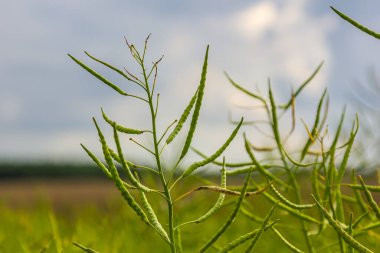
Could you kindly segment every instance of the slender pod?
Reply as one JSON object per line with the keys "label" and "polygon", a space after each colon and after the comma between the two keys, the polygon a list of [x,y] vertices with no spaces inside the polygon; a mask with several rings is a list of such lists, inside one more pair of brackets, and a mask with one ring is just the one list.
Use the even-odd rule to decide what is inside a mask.
{"label": "slender pod", "polygon": [[357,218],[357,219],[352,225],[352,229],[355,229],[360,223],[363,219],[369,215],[369,211],[367,209],[367,211]]}
{"label": "slender pod", "polygon": [[95,155],[82,144],[80,144],[85,151],[88,155],[98,166],[109,179],[112,179],[112,176],[107,167],[100,161],[99,160]]}
{"label": "slender pod", "polygon": [[[367,205],[366,204],[362,196],[358,190],[354,188],[353,187],[354,196],[355,194],[356,201],[360,208],[363,213],[368,211]],[[355,170],[352,170],[351,176],[351,180],[352,184],[356,185],[357,183],[356,173]]]}
{"label": "slender pod", "polygon": [[114,135],[115,143],[117,147],[118,155],[120,159],[121,164],[125,171],[127,177],[136,188],[144,192],[151,192],[156,191],[147,187],[142,184],[135,178],[130,169],[124,158],[120,143],[116,127],[115,123],[113,126],[114,131]]}
{"label": "slender pod", "polygon": [[296,204],[292,202],[289,200],[284,196],[275,188],[273,184],[270,184],[270,186],[275,196],[283,203],[288,206],[295,209],[306,209],[311,208],[315,206],[315,204]]}
{"label": "slender pod", "polygon": [[243,202],[243,200],[245,196],[251,175],[252,171],[249,171],[246,176],[243,188],[240,196],[231,215],[230,216],[223,225],[215,234],[199,251],[200,253],[204,252],[218,240],[219,238],[227,229],[234,221],[238,213]]}
{"label": "slender pod", "polygon": [[378,33],[362,25],[356,21],[352,19],[346,15],[335,9],[334,7],[330,6],[331,9],[340,16],[340,17],[348,22],[362,31],[378,39],[380,39],[380,33]]}
{"label": "slender pod", "polygon": [[[221,192],[217,200],[211,209],[205,214],[198,218],[198,219],[186,222],[178,226],[177,225],[177,229],[182,226],[185,225],[193,223],[199,223],[203,222],[211,216],[217,211],[220,209],[224,201],[225,197],[225,193]],[[221,187],[222,189],[226,189],[226,180],[227,176],[226,175],[226,171],[225,166],[222,166],[221,173]],[[223,161],[225,161],[224,158]]]}
{"label": "slender pod", "polygon": [[[159,174],[160,173],[156,170],[152,168],[145,166],[132,163],[131,161],[125,160],[125,162],[129,167],[138,168],[144,169],[155,174]],[[109,147],[108,148],[108,149],[112,158],[117,162],[120,164],[121,164],[121,161],[119,155]]]}
{"label": "slender pod", "polygon": [[286,110],[287,109],[292,105],[292,102],[301,92],[314,78],[318,73],[322,67],[324,62],[322,61],[317,67],[314,71],[300,86],[294,93],[293,98],[290,99],[288,103],[281,107]]}
{"label": "slender pod", "polygon": [[93,119],[94,123],[97,129],[99,138],[102,145],[102,147],[103,153],[111,174],[114,182],[116,186],[128,204],[134,211],[144,222],[150,226],[151,226],[148,219],[146,215],[142,209],[134,199],[125,186],[123,182],[119,176],[118,172],[114,164],[111,156],[107,147],[107,144],[103,134],[102,133],[94,117]]}
{"label": "slender pod", "polygon": [[262,224],[259,230],[256,235],[252,240],[252,241],[249,246],[245,252],[248,253],[252,252],[257,242],[258,242],[262,235],[270,219],[273,214],[273,213],[276,208],[278,203],[276,203],[270,210],[268,214],[266,216],[263,223]]}
{"label": "slender pod", "polygon": [[232,79],[227,73],[228,72],[224,72],[224,73],[228,80],[233,86],[247,95],[264,103],[265,105],[266,103],[265,99],[264,99],[260,96],[249,91],[238,84],[233,80]]}
{"label": "slender pod", "polygon": [[207,46],[206,52],[203,65],[200,83],[198,89],[197,97],[195,105],[195,108],[193,113],[189,131],[187,135],[185,143],[183,148],[178,162],[186,155],[190,147],[191,143],[196,127],[202,103],[204,92],[206,82],[206,78],[208,62],[208,58],[209,46]]}
{"label": "slender pod", "polygon": [[147,198],[146,197],[145,193],[143,191],[139,191],[143,208],[145,209],[146,213],[147,216],[154,229],[159,233],[159,235],[163,237],[165,241],[170,242],[169,238],[166,231],[163,228],[156,215]]}
{"label": "slender pod", "polygon": [[99,253],[99,252],[90,248],[84,246],[76,242],[73,242],[73,246],[74,245],[83,251],[89,253]]}
{"label": "slender pod", "polygon": [[[349,188],[361,190],[363,191],[364,189],[362,185],[358,184],[340,184],[343,186],[349,187]],[[369,190],[371,192],[380,192],[380,186],[374,185],[366,185],[367,190]]]}
{"label": "slender pod", "polygon": [[126,75],[123,71],[115,67],[110,64],[95,57],[90,54],[86,51],[84,51],[85,54],[93,60],[105,66],[121,75],[127,79],[127,80],[132,81],[134,81]]}
{"label": "slender pod", "polygon": [[[348,230],[349,231],[347,231],[350,236],[353,236],[353,214],[351,211],[350,216]],[[348,243],[347,245],[347,253],[353,253],[354,251],[354,250]]]}
{"label": "slender pod", "polygon": [[129,94],[128,94],[122,90],[116,85],[111,82],[101,75],[94,70],[89,67],[71,55],[69,54],[67,55],[73,60],[80,66],[95,77],[113,89],[117,92],[122,95],[129,96]]}
{"label": "slender pod", "polygon": [[333,218],[325,208],[316,200],[314,196],[311,196],[314,198],[315,202],[320,209],[323,213],[325,218],[327,219],[329,223],[334,229],[345,241],[345,242],[358,251],[362,253],[372,253],[374,252],[370,250],[364,246],[354,238],[350,235],[341,227],[337,221],[333,219]]}
{"label": "slender pod", "polygon": [[245,135],[244,134],[245,144],[245,148],[247,153],[253,162],[255,164],[258,171],[269,179],[283,186],[287,187],[288,185],[279,178],[275,176],[271,173],[266,170],[257,160],[253,154],[252,150],[251,152],[250,144]]}
{"label": "slender pod", "polygon": [[118,124],[114,121],[111,120],[105,113],[101,107],[101,109],[102,115],[105,121],[111,125],[112,126],[116,125],[115,126],[117,131],[128,134],[141,134],[148,131],[144,130],[140,130],[128,128]]}
{"label": "slender pod", "polygon": [[175,127],[171,133],[166,140],[167,145],[168,144],[171,143],[180,131],[181,130],[189,115],[195,103],[198,96],[198,88],[197,90],[193,96],[189,103],[182,114]]}
{"label": "slender pod", "polygon": [[357,176],[359,177],[359,180],[364,190],[364,193],[366,197],[368,202],[375,214],[378,220],[379,219],[380,221],[380,209],[376,202],[373,198],[371,193],[370,192],[367,188],[361,176]]}
{"label": "slender pod", "polygon": [[[359,122],[358,115],[356,115],[356,120],[354,124],[353,128],[350,134],[350,138],[348,142],[348,144],[345,151],[344,156],[339,169],[338,174],[337,182],[340,183],[341,183],[342,180],[345,172],[348,161],[353,144],[358,132],[359,128]],[[355,126],[356,124],[356,128]]]}
{"label": "slender pod", "polygon": [[[256,229],[252,231],[243,235],[232,241],[228,243],[228,244],[218,251],[218,253],[225,253],[229,252],[239,246],[251,239],[252,239],[256,236],[260,229]],[[275,220],[266,226],[264,230],[266,230],[273,226],[274,224],[278,222],[278,220]]]}
{"label": "slender pod", "polygon": [[210,163],[220,156],[230,144],[237,134],[243,122],[243,117],[236,127],[233,131],[229,137],[221,147],[213,154],[209,157],[201,161],[191,164],[189,168],[182,174],[182,177],[185,177],[189,175],[193,172],[200,167],[204,166]]}
{"label": "slender pod", "polygon": [[[310,222],[311,223],[318,224],[318,225],[322,223],[311,216],[310,216],[292,208],[280,202],[279,204],[278,202],[278,207],[286,211],[290,214],[299,219]],[[269,201],[273,203],[277,203],[278,201],[278,200],[267,192],[263,192],[263,194]]]}
{"label": "slender pod", "polygon": [[[230,163],[226,163],[225,166],[229,168],[237,168],[247,166],[253,165],[254,164],[250,161],[251,162],[246,162]],[[204,154],[200,151],[197,149],[193,147],[190,148],[197,154],[203,158],[208,158],[208,156]],[[213,164],[221,166],[223,165],[223,162],[215,160],[211,162],[213,163]],[[227,174],[229,174],[229,171],[227,171]]]}
{"label": "slender pod", "polygon": [[273,231],[278,237],[282,242],[284,242],[287,247],[293,252],[302,253],[303,251],[299,249],[287,240],[273,225],[271,228]]}

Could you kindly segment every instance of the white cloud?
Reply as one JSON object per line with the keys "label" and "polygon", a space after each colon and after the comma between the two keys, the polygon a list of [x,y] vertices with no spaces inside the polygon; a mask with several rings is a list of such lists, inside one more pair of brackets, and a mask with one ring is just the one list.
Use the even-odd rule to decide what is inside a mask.
{"label": "white cloud", "polygon": [[274,3],[269,1],[265,1],[254,5],[245,10],[238,14],[235,21],[237,26],[246,37],[253,38],[258,37],[262,35],[262,34],[273,26],[277,18],[278,14],[278,8]]}

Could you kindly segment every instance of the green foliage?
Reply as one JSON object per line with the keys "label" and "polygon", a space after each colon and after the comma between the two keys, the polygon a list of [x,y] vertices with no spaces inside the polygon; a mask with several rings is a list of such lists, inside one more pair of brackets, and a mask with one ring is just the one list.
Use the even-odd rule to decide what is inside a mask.
{"label": "green foliage", "polygon": [[[143,51],[139,52],[133,45],[127,44],[132,56],[141,70],[141,77],[119,69],[86,53],[90,58],[123,76],[130,82],[139,86],[145,93],[145,97],[128,94],[83,63],[69,55],[77,64],[95,77],[121,94],[142,101],[150,110],[151,130],[137,130],[123,126],[112,120],[102,111],[103,118],[113,129],[116,152],[112,150],[94,118],[106,165],[82,145],[88,155],[114,183],[133,212],[158,234],[169,247],[171,252],[194,251],[197,246],[200,252],[211,252],[213,248],[220,252],[228,252],[250,241],[244,252],[250,252],[257,248],[267,233],[273,233],[279,244],[284,245],[292,252],[315,252],[327,247],[335,252],[355,249],[361,252],[372,252],[373,243],[366,247],[360,236],[380,226],[372,216],[366,215],[372,210],[378,217],[378,207],[370,192],[378,190],[378,186],[366,186],[362,180],[359,186],[354,176],[352,184],[343,183],[349,167],[349,159],[359,127],[358,118],[354,123],[349,138],[343,141],[341,136],[345,115],[344,110],[331,142],[326,141],[327,128],[326,123],[328,107],[327,90],[323,92],[319,100],[311,129],[304,123],[306,130],[304,144],[299,146],[297,150],[289,150],[288,144],[291,140],[297,120],[296,116],[295,101],[313,80],[322,67],[322,62],[299,86],[284,103],[277,103],[270,81],[268,81],[268,98],[254,93],[234,81],[226,74],[228,81],[237,89],[259,103],[267,118],[267,125],[271,132],[271,143],[269,148],[256,148],[244,133],[244,148],[250,161],[246,162],[230,163],[217,161],[239,133],[244,124],[243,119],[239,121],[233,131],[221,147],[209,157],[191,146],[201,109],[205,89],[209,54],[209,46],[206,50],[199,85],[179,119],[168,126],[164,132],[159,135],[157,128],[158,95],[154,93],[156,82],[158,59],[148,70],[145,61],[148,38]],[[141,171],[149,171],[156,180],[148,182],[145,174],[134,174],[129,166],[137,166],[125,159],[118,132],[127,134],[150,135],[154,147],[149,148],[132,139],[137,144],[154,157],[156,163],[154,168],[140,166]],[[185,193],[176,198],[190,176],[195,174],[196,170],[212,163],[221,167],[221,186],[216,186],[211,183],[192,190],[186,189]],[[184,198],[199,191],[218,192],[219,196],[214,205],[206,212],[200,202],[194,210],[203,209],[197,217],[183,219],[185,211],[174,207],[181,206]],[[189,128],[177,162],[173,168],[163,168],[161,158],[161,154],[180,132],[192,112]],[[214,216],[230,205],[230,214],[206,231],[203,239],[195,244],[188,244],[192,239],[186,236],[186,231],[199,234],[199,228],[203,223],[212,222]],[[254,229],[247,229],[238,221],[240,232],[231,239],[229,232],[241,213],[254,222]],[[204,159],[193,163],[182,171],[178,173],[180,163],[187,155],[190,148]],[[245,175],[244,183],[232,189],[227,183],[227,177],[237,177]],[[292,129],[288,133],[284,133],[281,128],[286,114],[291,114]],[[364,191],[371,209],[368,208],[358,191]],[[307,204],[313,200],[304,196],[311,191],[313,191],[315,203]],[[354,189],[354,197],[350,196],[343,188],[350,187]],[[273,158],[269,162],[258,159],[262,155]],[[114,161],[122,166],[121,176],[116,168]],[[251,195],[256,195],[260,202],[248,200]],[[266,206],[264,214],[260,210],[262,205]],[[232,199],[225,201],[226,195],[230,195]],[[350,219],[347,225],[346,220],[350,211]],[[87,247],[76,245],[86,251]],[[162,208],[162,203],[166,203],[166,208]],[[312,183],[305,185],[304,180]],[[337,236],[330,240],[333,233]],[[281,211],[275,213],[275,207]],[[187,210],[194,209],[188,205]],[[356,222],[351,219],[359,217]],[[161,143],[169,131],[165,141]],[[134,196],[138,193],[140,198]],[[237,200],[232,196],[238,196]],[[269,211],[269,203],[272,207]]]}

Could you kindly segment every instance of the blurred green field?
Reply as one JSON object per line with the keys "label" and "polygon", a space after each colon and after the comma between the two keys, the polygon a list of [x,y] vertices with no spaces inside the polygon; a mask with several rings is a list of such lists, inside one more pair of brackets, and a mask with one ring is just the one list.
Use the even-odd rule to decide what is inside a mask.
{"label": "blurred green field", "polygon": [[[135,252],[169,252],[170,248],[163,240],[142,222],[123,201],[112,182],[98,179],[90,180],[59,180],[34,181],[30,180],[4,181],[0,182],[0,252],[84,252],[72,244],[78,242],[83,245],[104,253]],[[181,235],[184,252],[196,252],[220,227],[232,212],[234,200],[238,197],[228,196],[222,209],[205,222],[200,224],[191,224],[181,228]],[[253,220],[241,211],[233,224],[223,236],[215,243],[216,248],[223,246],[228,242],[250,231],[259,228],[261,223],[254,220],[265,216],[272,204],[261,196],[251,196],[246,198],[246,204],[244,208],[256,216]],[[179,223],[196,218],[205,213],[213,204],[218,197],[218,193],[212,192],[196,192],[175,203],[176,212],[182,215],[175,220]],[[285,211],[278,208],[272,219],[279,219],[276,228],[294,245],[303,250],[306,250],[299,220],[295,219]],[[316,252],[339,252],[336,233],[326,224],[327,228],[321,235],[311,235]],[[258,243],[255,252],[291,252],[272,230],[268,229]],[[355,238],[373,250],[380,250],[380,228],[368,230]],[[203,183],[189,180],[183,187],[178,189],[177,197],[190,189],[194,189]],[[157,216],[165,217],[165,203],[153,198],[154,209],[162,211]],[[231,252],[243,252],[246,246],[242,246]],[[306,223],[317,232],[318,226],[311,223]],[[306,193],[303,201],[310,203],[311,199]],[[316,217],[320,216],[315,210],[308,213]],[[345,206],[355,211],[355,206]],[[216,252],[215,248],[208,252]],[[161,224],[167,224],[164,219]],[[236,183],[241,179],[237,178]]]}

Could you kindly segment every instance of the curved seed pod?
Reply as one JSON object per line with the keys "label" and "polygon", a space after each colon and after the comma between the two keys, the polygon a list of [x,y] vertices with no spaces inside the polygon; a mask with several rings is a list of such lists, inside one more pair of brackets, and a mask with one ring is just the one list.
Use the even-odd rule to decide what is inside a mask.
{"label": "curved seed pod", "polygon": [[[318,126],[319,124],[321,111],[324,99],[327,93],[327,89],[325,89],[319,101],[315,118],[313,127],[310,133],[309,134],[310,137],[305,144],[301,154],[301,159],[302,161],[305,157],[311,145],[314,142],[313,137],[314,139],[318,131]],[[307,127],[306,128],[307,130]]]}
{"label": "curved seed pod", "polygon": [[187,135],[186,140],[179,159],[178,163],[187,153],[190,147],[194,132],[195,132],[196,127],[202,102],[205,87],[207,70],[208,58],[209,46],[207,46],[206,52],[203,65],[200,83],[198,87],[198,92],[194,111],[193,113],[189,131]]}
{"label": "curved seed pod", "polygon": [[[353,214],[351,211],[350,216],[348,230],[349,231],[347,231],[350,236],[353,236]],[[347,253],[354,253],[354,249],[349,245],[345,245],[347,246],[346,252],[347,250]]]}
{"label": "curved seed pod", "polygon": [[270,186],[274,194],[281,202],[290,207],[296,209],[306,209],[311,208],[315,206],[315,204],[296,204],[292,202],[287,199],[275,188],[273,184],[270,184]]}
{"label": "curved seed pod", "polygon": [[249,182],[251,176],[252,170],[247,173],[247,174],[241,194],[230,217],[228,218],[224,224],[216,233],[199,251],[200,253],[204,252],[218,240],[219,238],[234,221],[239,211],[244,199],[247,189]]}
{"label": "curved seed pod", "polygon": [[[346,186],[351,188],[354,189],[364,190],[363,186],[358,184],[341,184],[342,186]],[[369,190],[371,192],[380,192],[380,186],[372,185],[366,185],[367,190]]]}
{"label": "curved seed pod", "polygon": [[113,127],[114,131],[114,135],[115,143],[117,147],[117,149],[121,164],[125,171],[127,177],[136,188],[144,192],[150,192],[155,191],[141,184],[133,175],[129,167],[124,158],[120,143],[119,138],[117,132],[116,126],[114,123]]}
{"label": "curved seed pod", "polygon": [[278,128],[278,124],[277,109],[274,98],[271,86],[269,83],[269,95],[271,107],[272,115],[272,127],[275,140],[279,149],[280,154],[282,155],[281,148],[280,150],[281,144],[281,140]]}
{"label": "curved seed pod", "polygon": [[[135,168],[139,168],[144,169],[156,174],[159,174],[158,171],[152,168],[145,166],[135,164],[127,160],[125,160],[128,166]],[[112,149],[108,147],[108,149],[112,158],[117,162],[120,164],[121,164],[121,161],[119,156]]]}
{"label": "curved seed pod", "polygon": [[103,134],[102,133],[94,117],[93,119],[94,123],[97,129],[99,138],[102,145],[102,147],[103,153],[111,174],[114,182],[117,188],[120,192],[125,200],[126,200],[128,204],[134,211],[144,222],[150,226],[151,226],[148,219],[146,215],[142,209],[134,199],[131,195],[128,190],[119,176],[118,172],[114,164],[111,156],[107,147],[107,144]]}
{"label": "curved seed pod", "polygon": [[380,221],[380,209],[376,202],[373,198],[370,192],[367,188],[367,187],[364,182],[361,176],[357,176],[359,177],[359,180],[364,190],[365,195],[369,204],[376,215],[377,219],[379,219]]}
{"label": "curved seed pod", "polygon": [[[111,174],[104,164],[98,160],[94,154],[88,150],[85,146],[81,144],[82,147],[92,159],[101,169],[105,174],[108,178],[112,180],[113,178]],[[130,185],[123,181],[124,185],[129,189],[135,189],[136,187]],[[109,152],[110,150],[110,154],[113,158],[112,150],[108,148]]]}
{"label": "curved seed pod", "polygon": [[349,156],[355,139],[359,129],[359,120],[357,114],[356,116],[356,123],[355,121],[356,129],[355,126],[354,126],[350,134],[350,138],[342,161],[338,172],[337,182],[340,183],[341,183],[343,177],[345,172]]}
{"label": "curved seed pod", "polygon": [[292,104],[292,102],[299,94],[314,78],[318,73],[322,67],[324,62],[322,61],[318,66],[314,72],[312,73],[310,77],[306,79],[294,93],[292,97],[287,104],[286,103],[283,107],[285,110],[289,108]]}
{"label": "curved seed pod", "polygon": [[102,115],[105,121],[111,125],[112,127],[114,124],[117,130],[117,131],[128,134],[141,134],[145,132],[147,131],[133,129],[124,127],[125,126],[120,125],[108,118],[108,117],[104,112],[102,108],[101,109]]}
{"label": "curved seed pod", "polygon": [[[225,166],[228,167],[233,168],[242,167],[252,165],[254,164],[251,162],[241,162],[239,163],[226,163]],[[190,148],[197,154],[203,158],[208,158],[208,156],[204,154],[200,151],[193,147]],[[215,160],[212,163],[216,165],[222,166],[223,164],[223,162]],[[227,171],[227,176],[229,173],[229,171]]]}
{"label": "curved seed pod", "polygon": [[[281,203],[278,203],[279,208],[286,210],[288,213],[299,219],[310,222],[311,223],[318,224],[318,225],[322,223],[311,216],[310,216],[292,208],[280,202]],[[263,194],[267,199],[273,203],[277,203],[279,201],[267,192],[263,192]]]}
{"label": "curved seed pod", "polygon": [[226,141],[214,154],[207,158],[201,161],[191,164],[189,168],[182,174],[182,177],[188,176],[189,175],[198,168],[202,166],[204,166],[210,163],[220,156],[230,144],[237,134],[243,122],[243,117],[237,126],[233,131],[229,137]]}
{"label": "curved seed pod", "polygon": [[123,95],[128,96],[128,94],[122,90],[116,85],[111,82],[104,77],[102,76],[94,70],[89,67],[69,54],[68,55],[69,57],[76,62],[76,63],[102,82],[110,87],[120,94]]}
{"label": "curved seed pod", "polygon": [[224,73],[230,83],[237,89],[241,91],[247,95],[256,99],[259,100],[265,104],[266,103],[265,99],[264,99],[260,96],[249,91],[238,84],[233,80],[232,79],[225,71]]}
{"label": "curved seed pod", "polygon": [[[355,196],[356,202],[360,208],[362,212],[367,212],[368,210],[367,206],[361,194],[358,189],[353,188],[353,191]],[[351,176],[351,180],[352,184],[357,184],[356,174],[355,170],[352,170]]]}
{"label": "curved seed pod", "polygon": [[283,186],[287,187],[287,184],[284,182],[279,178],[275,176],[271,173],[266,170],[257,160],[253,154],[250,147],[252,147],[244,134],[245,144],[245,148],[249,156],[253,162],[256,166],[257,170],[260,170],[258,171],[269,179]]}
{"label": "curved seed pod", "polygon": [[[230,242],[217,253],[226,253],[232,250],[249,240],[255,237],[257,234],[259,230],[260,229],[256,229]],[[274,225],[278,220],[275,221],[267,225],[264,230],[266,230]]]}
{"label": "curved seed pod", "polygon": [[352,225],[352,229],[356,228],[356,226],[358,226],[363,219],[369,214],[369,211],[368,210],[359,217],[358,218]]}
{"label": "curved seed pod", "polygon": [[140,196],[142,201],[142,205],[145,210],[147,214],[147,216],[154,229],[168,242],[170,242],[169,238],[166,231],[164,230],[155,213],[153,209],[148,201],[144,192],[142,191],[140,191]]}
{"label": "curved seed pod", "polygon": [[118,73],[127,79],[127,80],[131,81],[133,80],[129,78],[124,72],[117,68],[113,66],[108,63],[101,60],[97,58],[96,58],[88,53],[87,51],[84,51],[85,54],[92,59],[101,64],[109,68]]}
{"label": "curved seed pod", "polygon": [[197,98],[198,92],[198,88],[197,90],[193,96],[189,103],[182,114],[178,122],[173,130],[166,140],[167,145],[168,144],[172,141],[173,141],[182,128],[184,123],[185,123],[193,107]]}
{"label": "curved seed pod", "polygon": [[267,215],[266,216],[262,225],[256,235],[252,240],[252,241],[246,251],[246,253],[251,253],[254,248],[254,247],[258,241],[261,237],[263,232],[264,232],[265,228],[267,225],[269,221],[269,220],[273,214],[274,211],[277,206],[277,202],[271,209]]}
{"label": "curved seed pod", "polygon": [[294,252],[300,253],[304,252],[302,251],[288,241],[273,225],[271,228],[275,234],[279,237],[282,242],[284,242],[287,247]]}
{"label": "curved seed pod", "polygon": [[287,157],[290,162],[299,167],[309,167],[314,165],[321,164],[317,162],[309,163],[302,163],[295,160],[289,155],[281,143],[280,146],[280,147],[285,156]]}
{"label": "curved seed pod", "polygon": [[79,248],[85,252],[90,253],[99,253],[99,252],[90,248],[84,246],[76,242],[73,242],[74,245]]}
{"label": "curved seed pod", "polygon": [[374,32],[376,31],[371,30],[364,26],[360,24],[354,20],[342,13],[335,9],[334,7],[330,6],[331,9],[336,13],[343,19],[350,23],[354,26],[361,30],[362,31],[378,39],[380,39],[380,33]]}
{"label": "curved seed pod", "polygon": [[111,174],[104,164],[98,160],[98,158],[82,144],[80,144],[85,151],[88,155],[98,166],[104,173],[109,179],[112,179],[112,175]]}
{"label": "curved seed pod", "polygon": [[[199,223],[203,222],[211,216],[217,211],[220,209],[224,201],[225,197],[225,193],[223,192],[222,191],[219,195],[219,196],[213,207],[205,214],[198,218],[198,219],[186,222],[178,226],[177,228],[181,227],[181,226],[193,223]],[[221,173],[221,187],[222,189],[226,189],[226,171],[225,166],[222,166]]]}
{"label": "curved seed pod", "polygon": [[374,252],[370,250],[364,246],[359,242],[351,236],[341,227],[337,221],[333,219],[333,218],[325,208],[316,200],[314,196],[311,196],[314,198],[315,202],[320,209],[323,213],[324,217],[328,220],[329,223],[336,231],[345,241],[345,242],[358,251],[362,253],[372,253]]}

